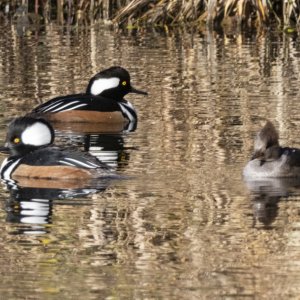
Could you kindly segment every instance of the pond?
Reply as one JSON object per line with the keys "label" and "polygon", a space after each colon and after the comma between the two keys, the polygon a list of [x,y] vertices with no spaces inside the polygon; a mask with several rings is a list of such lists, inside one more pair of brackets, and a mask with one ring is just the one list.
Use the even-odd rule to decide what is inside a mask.
{"label": "pond", "polygon": [[149,96],[130,94],[125,98],[132,102],[137,110],[139,121],[135,130],[125,130],[118,133],[81,132],[67,126],[56,129],[57,144],[90,151],[108,163],[121,175],[120,179],[81,189],[74,187],[65,190],[40,188],[7,189],[3,184],[0,190],[1,207],[0,212],[0,269],[2,276],[0,291],[3,299],[243,299],[299,298],[300,290],[300,184],[296,181],[271,180],[262,184],[243,181],[242,170],[252,154],[254,136],[267,119],[273,121],[280,134],[280,143],[300,148],[300,104],[299,97],[300,49],[298,37],[274,31],[252,34],[231,33],[227,34],[189,32],[183,29],[161,32],[153,30],[131,31],[113,31],[98,25],[82,28],[69,28],[50,25],[39,31],[29,31],[21,37],[15,25],[3,22],[0,27],[0,143],[4,145],[7,125],[12,118],[26,113],[39,104],[56,96],[84,92],[89,79],[99,71],[114,65],[124,66],[130,73],[133,86],[148,92]]}

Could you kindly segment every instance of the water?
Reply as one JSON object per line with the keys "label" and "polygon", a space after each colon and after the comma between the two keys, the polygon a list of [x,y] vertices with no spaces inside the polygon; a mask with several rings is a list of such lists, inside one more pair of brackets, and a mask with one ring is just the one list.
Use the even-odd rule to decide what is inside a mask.
{"label": "water", "polygon": [[106,161],[127,179],[99,183],[98,189],[90,185],[78,190],[75,185],[66,191],[38,189],[8,190],[2,185],[0,192],[1,207],[0,214],[0,269],[1,275],[0,292],[3,299],[175,299],[271,299],[299,299],[300,243],[300,203],[299,182],[274,180],[256,184],[244,182],[241,175],[244,166],[251,155],[254,134],[260,129],[266,118],[274,121],[280,133],[282,144],[300,147],[298,131],[300,127],[299,79],[300,57],[298,37],[276,32],[252,35],[226,35],[191,33],[182,30],[166,33],[153,31],[129,32],[115,32],[99,27],[68,29],[52,25],[39,32],[29,32],[23,37],[18,36],[15,26],[0,24],[0,142],[4,143],[7,122],[42,102],[55,96],[84,91],[90,77],[102,69],[119,64],[130,71],[133,85],[149,93],[148,97],[131,94],[126,96],[138,110],[139,122],[136,131],[108,134],[87,134],[68,127],[57,128],[57,143],[91,151]]}

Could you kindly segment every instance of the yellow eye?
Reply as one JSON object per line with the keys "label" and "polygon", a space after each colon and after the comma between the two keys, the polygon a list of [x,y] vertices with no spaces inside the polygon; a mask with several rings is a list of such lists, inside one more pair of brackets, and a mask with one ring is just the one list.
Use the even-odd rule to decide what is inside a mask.
{"label": "yellow eye", "polygon": [[14,138],[13,142],[16,144],[20,143],[20,138],[16,137],[17,138]]}
{"label": "yellow eye", "polygon": [[127,84],[126,80],[125,82],[124,80],[122,83],[123,86],[126,86]]}

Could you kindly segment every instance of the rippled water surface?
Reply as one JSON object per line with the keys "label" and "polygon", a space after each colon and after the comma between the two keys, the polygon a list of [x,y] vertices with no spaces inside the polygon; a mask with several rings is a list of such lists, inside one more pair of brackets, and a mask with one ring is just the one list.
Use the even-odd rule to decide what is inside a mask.
{"label": "rippled water surface", "polygon": [[149,97],[132,94],[126,96],[138,110],[139,122],[136,131],[108,134],[89,134],[67,127],[57,128],[57,143],[90,151],[111,165],[124,178],[81,188],[73,186],[68,189],[25,188],[18,190],[1,187],[0,232],[0,292],[3,299],[246,299],[300,299],[300,181],[271,180],[263,182],[244,182],[241,174],[243,167],[251,155],[254,135],[267,118],[274,122],[280,133],[282,144],[300,147],[300,104],[299,90],[300,50],[298,38],[278,32],[252,35],[218,35],[213,33],[165,32],[146,31],[138,32],[116,32],[98,27],[70,29],[51,26],[39,32],[30,32],[22,37],[18,36],[15,25],[0,24],[0,142],[4,143],[7,123],[14,117],[30,111],[33,107],[55,96],[84,91],[90,77],[103,69],[117,64],[129,69],[134,87],[148,91]]}

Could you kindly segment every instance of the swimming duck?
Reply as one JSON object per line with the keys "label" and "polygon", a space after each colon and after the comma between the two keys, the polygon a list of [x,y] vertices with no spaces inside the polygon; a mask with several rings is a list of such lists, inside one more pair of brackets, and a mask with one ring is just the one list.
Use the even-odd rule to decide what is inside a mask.
{"label": "swimming duck", "polygon": [[37,117],[42,117],[50,121],[59,122],[103,123],[120,123],[137,122],[137,114],[135,109],[131,103],[123,98],[129,93],[133,93],[147,95],[147,93],[143,91],[135,89],[131,84],[129,72],[125,69],[119,66],[115,66],[100,72],[91,78],[87,87],[86,93],[69,95],[57,97],[44,103],[33,109],[29,116]]}
{"label": "swimming duck", "polygon": [[8,128],[6,143],[6,148],[10,151],[10,156],[3,161],[0,171],[1,178],[8,181],[13,180],[18,181],[23,178],[36,179],[47,179],[66,180],[79,180],[97,178],[107,178],[112,176],[111,169],[94,157],[87,153],[76,151],[69,151],[57,147],[51,146],[54,140],[54,131],[52,127],[46,120],[29,117],[19,117],[12,121]]}
{"label": "swimming duck", "polygon": [[243,170],[243,176],[254,179],[271,177],[275,178],[284,177],[296,177],[300,176],[300,149],[285,147],[281,147],[279,143],[279,136],[273,124],[268,120],[265,125],[258,133],[254,142],[254,152],[252,157]]}

